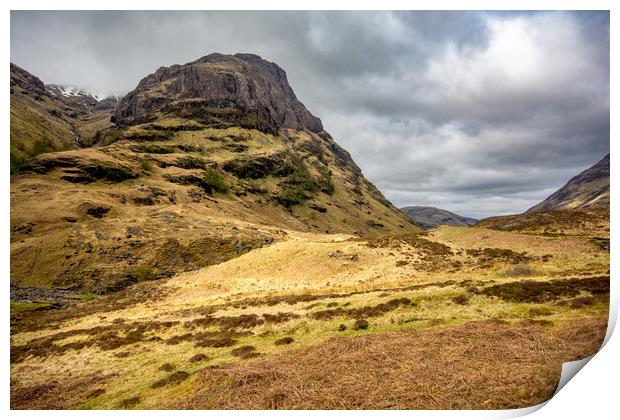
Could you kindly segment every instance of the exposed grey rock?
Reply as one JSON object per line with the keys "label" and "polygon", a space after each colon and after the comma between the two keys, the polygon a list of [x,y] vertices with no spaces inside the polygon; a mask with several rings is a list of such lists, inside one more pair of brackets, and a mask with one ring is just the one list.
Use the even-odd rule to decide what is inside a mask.
{"label": "exposed grey rock", "polygon": [[160,68],[154,73],[142,79],[136,88],[125,96],[118,104],[115,115],[116,123],[122,125],[150,121],[155,111],[193,118],[208,124],[218,126],[240,126],[274,133],[281,129],[306,130],[317,133],[323,130],[320,119],[312,115],[296,97],[288,82],[286,74],[279,66],[252,54],[244,54],[226,55],[215,53],[186,64]]}

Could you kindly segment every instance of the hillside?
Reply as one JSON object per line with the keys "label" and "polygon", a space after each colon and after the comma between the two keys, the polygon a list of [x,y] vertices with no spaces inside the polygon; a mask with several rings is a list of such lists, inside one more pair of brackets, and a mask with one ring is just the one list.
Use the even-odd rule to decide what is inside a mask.
{"label": "hillside", "polygon": [[467,217],[463,217],[449,211],[429,206],[410,206],[399,209],[403,212],[412,220],[420,225],[423,229],[430,229],[441,225],[460,226],[467,226],[472,225],[477,221],[475,219]]}
{"label": "hillside", "polygon": [[358,239],[344,235],[290,232],[285,239],[223,263],[156,282],[139,283],[113,295],[75,299],[63,309],[46,311],[37,303],[12,305],[11,334],[11,408],[149,409],[304,408],[480,409],[515,408],[535,405],[551,397],[559,380],[561,362],[583,358],[598,350],[606,331],[609,297],[609,253],[590,241],[585,230],[574,237],[550,237],[473,227],[442,226],[429,232]]}
{"label": "hillside", "polygon": [[107,293],[141,281],[156,279],[218,263],[290,236],[287,231],[338,233],[360,236],[420,231],[419,227],[397,210],[363,175],[348,153],[333,140],[320,123],[296,98],[281,68],[256,56],[211,54],[194,62],[160,69],[145,78],[119,102],[114,115],[115,126],[98,132],[94,147],[41,154],[23,166],[11,181],[11,284],[18,286],[54,287],[85,292]]}
{"label": "hillside", "polygon": [[600,161],[590,168],[584,171],[568,181],[569,182],[542,202],[530,208],[527,212],[532,212],[567,209],[582,208],[608,208],[610,204],[609,192],[610,188],[609,168],[610,162],[608,154]]}
{"label": "hillside", "polygon": [[397,209],[364,177],[360,169],[295,96],[281,68],[256,56],[212,54],[190,63],[161,68],[146,77],[114,107],[65,87],[45,87],[44,102],[87,113],[56,117],[58,125],[91,117],[99,106],[111,117],[114,125],[96,130],[91,142],[71,145],[69,150],[38,154],[20,165],[11,177],[10,403],[11,409],[503,409],[529,407],[549,400],[557,387],[563,362],[589,357],[600,348],[607,326],[610,294],[609,210],[595,208],[547,211],[481,221],[473,226],[442,226],[426,231]]}
{"label": "hillside", "polygon": [[490,217],[477,222],[475,226],[493,229],[556,237],[561,236],[582,236],[591,238],[609,251],[610,214],[608,208],[579,208],[575,209],[542,211],[511,215]]}
{"label": "hillside", "polygon": [[10,67],[10,144],[11,172],[13,173],[33,157],[43,153],[79,148],[92,143],[98,131],[111,126],[110,118],[116,105],[116,99],[110,98],[99,100],[81,92],[75,92],[71,95],[64,94],[60,87],[53,85],[47,86],[38,78],[11,62]]}

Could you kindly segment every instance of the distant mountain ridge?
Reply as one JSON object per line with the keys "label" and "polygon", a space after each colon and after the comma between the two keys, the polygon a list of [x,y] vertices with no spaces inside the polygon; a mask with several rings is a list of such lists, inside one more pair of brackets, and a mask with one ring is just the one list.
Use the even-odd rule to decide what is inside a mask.
{"label": "distant mountain ridge", "polygon": [[58,85],[47,85],[37,77],[11,62],[10,67],[10,107],[11,111],[10,130],[11,141],[10,148],[11,169],[12,173],[39,154],[78,148],[90,145],[94,142],[99,132],[112,126],[110,119],[118,101],[115,97],[103,98],[97,97],[86,91]]}
{"label": "distant mountain ridge", "polygon": [[477,219],[461,216],[449,211],[429,206],[409,206],[399,209],[402,211],[412,220],[421,225],[425,229],[430,229],[441,225],[462,226],[469,226],[476,223]]}
{"label": "distant mountain ridge", "polygon": [[584,208],[605,208],[610,206],[610,200],[609,196],[610,192],[610,156],[608,153],[604,158],[594,165],[571,179],[564,186],[540,203],[527,210],[527,212],[535,212],[553,210]]}
{"label": "distant mountain ridge", "polygon": [[60,84],[46,84],[46,88],[49,90],[66,97],[79,96],[90,97],[96,100],[96,101],[100,101],[104,99],[109,96],[103,94],[94,92],[87,89],[81,88],[76,86]]}

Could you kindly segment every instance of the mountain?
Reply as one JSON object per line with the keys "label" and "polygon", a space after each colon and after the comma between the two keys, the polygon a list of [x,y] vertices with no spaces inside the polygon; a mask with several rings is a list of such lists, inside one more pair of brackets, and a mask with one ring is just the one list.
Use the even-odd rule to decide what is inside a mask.
{"label": "mountain", "polygon": [[[533,233],[526,225],[548,213],[528,213],[521,224],[500,232],[484,226],[439,228],[425,233],[384,198],[292,92],[280,67],[256,57],[211,55],[189,64],[161,69],[146,78],[111,111],[115,125],[101,129],[89,144],[81,143],[68,150],[39,154],[16,169],[10,178],[10,409],[511,409],[541,404],[553,395],[561,376],[558,367],[565,361],[591,356],[601,347],[609,320],[609,209],[556,210],[565,222],[556,217]],[[46,87],[41,95],[46,103],[87,111],[104,105],[88,92]],[[60,124],[72,117],[61,113]]]}
{"label": "mountain", "polygon": [[609,193],[610,190],[609,153],[605,157],[593,166],[568,181],[569,182],[542,202],[530,208],[527,212],[532,212],[554,210],[582,208],[608,208],[610,204]]}
{"label": "mountain", "polygon": [[286,73],[278,66],[251,54],[237,54],[233,56],[218,54],[212,54],[186,64],[160,68],[153,74],[141,80],[136,89],[125,96],[118,106],[115,115],[117,122],[125,125],[154,120],[163,115],[170,114],[180,117],[195,119],[211,126],[223,127],[236,126],[274,134],[283,129],[326,134],[319,119],[311,114],[296,97],[287,80]]}
{"label": "mountain", "polygon": [[425,229],[429,229],[434,228],[440,225],[463,226],[469,226],[474,224],[478,220],[467,217],[463,217],[449,211],[429,206],[410,206],[399,209],[404,213],[412,220],[420,225]]}
{"label": "mountain", "polygon": [[[11,282],[18,286],[44,286],[102,293],[117,290],[140,281],[165,277],[225,261],[262,246],[309,232],[364,236],[421,231],[419,227],[392,205],[364,176],[347,151],[341,148],[323,128],[321,122],[302,105],[289,85],[284,71],[277,65],[250,54],[225,55],[212,54],[190,63],[161,68],[141,80],[136,88],[117,103],[112,116],[115,125],[97,130],[87,145],[62,144],[71,150],[40,154],[22,165],[11,180]],[[63,94],[63,88],[46,89],[41,81],[34,83],[44,100],[61,108],[57,125],[81,122],[101,113],[111,114],[110,107],[100,111],[90,98]],[[29,96],[20,103],[39,103]]]}
{"label": "mountain", "polygon": [[89,94],[75,89],[69,90],[59,85],[46,85],[38,78],[11,62],[10,67],[10,102],[11,172],[15,171],[35,156],[43,153],[78,148],[92,143],[99,131],[111,126],[110,120],[118,98],[96,98]]}
{"label": "mountain", "polygon": [[107,98],[107,96],[85,89],[74,86],[54,84],[46,85],[47,89],[54,92],[55,94],[64,96],[66,98],[75,98],[84,100],[85,102],[89,102],[93,105],[95,105],[99,102]]}

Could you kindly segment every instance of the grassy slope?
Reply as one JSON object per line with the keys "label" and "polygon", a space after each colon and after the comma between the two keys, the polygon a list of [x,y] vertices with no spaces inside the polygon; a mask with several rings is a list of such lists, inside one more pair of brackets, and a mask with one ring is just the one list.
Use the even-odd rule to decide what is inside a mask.
{"label": "grassy slope", "polygon": [[589,208],[587,209],[553,210],[541,212],[531,212],[515,215],[491,217],[477,222],[477,226],[498,230],[511,231],[548,236],[577,236],[594,238],[609,239],[609,208]]}
{"label": "grassy slope", "polygon": [[11,155],[11,171],[15,170],[32,157],[42,153],[69,149],[73,147],[73,139],[68,124],[61,119],[48,114],[47,109],[54,109],[47,98],[40,104],[28,98],[11,95],[10,102],[11,115],[10,120]]}
{"label": "grassy slope", "polygon": [[85,145],[91,144],[96,137],[98,132],[111,127],[110,118],[111,110],[92,110],[75,118],[68,117],[67,112],[72,110],[68,105],[49,96],[40,96],[38,101],[15,86],[10,99],[10,106],[11,172],[14,172],[31,159],[39,154],[72,149],[76,147],[75,136],[78,135],[81,143]]}
{"label": "grassy slope", "polygon": [[543,201],[529,209],[527,212],[539,212],[552,210],[588,208],[609,208],[610,204],[610,190],[609,153],[604,158],[591,167],[587,169],[571,179],[562,187]]}
{"label": "grassy slope", "polygon": [[[551,237],[475,228],[442,227],[424,236],[409,235],[360,240],[345,236],[288,231],[287,239],[202,271],[177,276],[163,283],[138,285],[116,296],[33,317],[14,317],[12,328],[12,406],[77,406],[85,408],[154,407],[303,407],[357,407],[365,400],[364,408],[377,407],[515,407],[533,404],[547,399],[559,377],[559,362],[593,353],[601,341],[607,315],[609,254],[586,237]],[[428,367],[456,363],[456,371],[433,369],[418,381],[382,355],[396,353],[405,345],[411,360],[428,358]],[[316,360],[334,360],[334,371],[342,374],[316,383]],[[454,398],[455,372],[469,385],[469,397]],[[511,372],[489,389],[482,384],[497,379],[497,372]],[[516,359],[509,361],[493,354],[504,355],[508,344]],[[482,355],[462,356],[481,346],[489,350]],[[362,318],[370,324],[367,329],[355,329],[356,320]],[[440,343],[445,352],[428,351],[430,343]],[[294,339],[289,345],[277,345],[275,341],[287,337]],[[190,361],[197,353],[206,355],[204,360]],[[294,393],[287,385],[297,386],[308,384]],[[376,373],[352,368],[370,366]],[[242,346],[252,346],[244,351],[231,352]],[[405,386],[408,398],[398,390]],[[60,392],[63,399],[51,399]]]}
{"label": "grassy slope", "polygon": [[98,133],[112,127],[114,125],[110,121],[111,111],[101,110],[93,110],[90,114],[81,117],[75,121],[76,126],[80,136],[81,142],[85,145],[89,145],[96,141],[96,137]]}
{"label": "grassy slope", "polygon": [[[166,124],[176,128],[182,121],[159,121],[161,130],[133,127],[122,135],[132,140],[119,140],[109,146],[84,149],[40,156],[34,164],[60,165],[43,174],[32,172],[21,173],[11,181],[11,215],[11,278],[14,285],[59,286],[94,292],[101,292],[136,279],[135,267],[143,266],[157,277],[194,269],[226,260],[254,247],[282,238],[279,228],[290,228],[300,231],[358,232],[362,234],[417,231],[397,209],[383,205],[366,185],[361,184],[358,197],[351,195],[347,169],[337,165],[324,148],[334,187],[332,195],[318,191],[300,191],[309,198],[289,209],[273,200],[286,193],[281,184],[292,177],[266,176],[255,180],[241,179],[221,169],[224,163],[237,159],[253,160],[258,156],[267,157],[318,141],[305,133],[289,133],[289,141],[255,131],[232,128],[224,130],[168,131]],[[68,182],[61,177],[72,177],[88,166],[115,168],[136,178],[117,182],[102,178],[88,184]],[[187,185],[171,182],[169,177],[192,177],[199,180],[208,173],[215,173],[225,190],[208,193],[196,185]],[[322,166],[315,156],[296,151],[303,159],[303,167],[309,179],[320,180]],[[209,255],[205,237],[226,242]],[[89,209],[99,207],[109,210],[100,218],[88,213]],[[74,163],[67,167],[57,164],[63,159],[73,159]],[[154,135],[157,140],[145,141],[142,137]],[[383,226],[369,226],[368,221],[378,222]],[[242,152],[235,151],[238,146],[244,147]]]}

